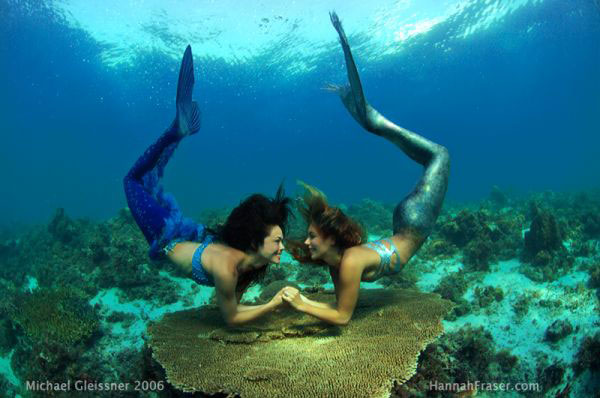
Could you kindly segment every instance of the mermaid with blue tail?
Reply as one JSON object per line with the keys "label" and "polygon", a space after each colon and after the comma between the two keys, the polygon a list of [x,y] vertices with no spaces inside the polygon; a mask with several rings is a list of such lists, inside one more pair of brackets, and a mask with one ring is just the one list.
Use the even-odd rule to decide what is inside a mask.
{"label": "mermaid with blue tail", "polygon": [[170,127],[142,155],[124,178],[124,188],[129,208],[135,220],[150,246],[149,257],[156,258],[165,255],[188,275],[200,284],[215,287],[218,304],[224,319],[231,326],[249,322],[275,309],[283,303],[281,289],[267,304],[251,306],[240,304],[241,297],[248,286],[264,275],[269,264],[279,263],[283,248],[283,239],[290,213],[289,198],[285,197],[281,185],[273,199],[257,193],[243,200],[230,214],[225,223],[216,230],[212,230],[183,216],[172,195],[164,192],[160,184],[164,169],[179,143],[184,137],[195,134],[200,130],[201,114],[198,104],[192,100],[194,81],[192,52],[189,44],[185,51],[180,69],[176,98],[176,116]]}

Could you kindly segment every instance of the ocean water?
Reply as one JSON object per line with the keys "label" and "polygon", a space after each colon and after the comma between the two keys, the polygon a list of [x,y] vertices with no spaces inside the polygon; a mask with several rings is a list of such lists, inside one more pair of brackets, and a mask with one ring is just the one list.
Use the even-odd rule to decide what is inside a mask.
{"label": "ocean water", "polygon": [[[593,0],[468,0],[294,1],[146,1],[0,0],[0,167],[2,178],[0,217],[0,287],[5,304],[0,313],[0,393],[9,396],[39,396],[23,387],[26,380],[44,376],[56,382],[86,378],[101,382],[134,380],[130,368],[118,364],[141,361],[148,322],[160,320],[163,314],[207,304],[213,291],[198,286],[166,264],[149,261],[146,246],[127,212],[121,180],[137,158],[172,122],[179,64],[186,45],[192,45],[196,82],[193,95],[203,111],[201,132],[182,141],[168,166],[163,181],[166,190],[173,193],[187,217],[216,220],[254,191],[272,195],[283,180],[289,195],[298,193],[297,179],[322,189],[331,201],[362,220],[374,240],[391,230],[391,209],[413,188],[423,169],[391,144],[364,131],[348,114],[338,97],[322,89],[329,83],[346,83],[344,58],[327,13],[335,9],[344,24],[368,101],[388,119],[449,148],[452,169],[444,210],[435,232],[409,268],[413,286],[424,292],[438,292],[464,310],[442,321],[448,337],[438,347],[456,346],[455,336],[471,333],[484,345],[489,341],[477,327],[489,332],[498,352],[505,349],[520,360],[497,381],[535,382],[545,387],[526,396],[593,397],[598,389],[598,364],[582,358],[598,349],[600,262],[599,189],[600,103],[600,2]],[[84,298],[96,315],[78,314],[79,319],[94,319],[94,337],[85,342],[86,351],[45,353],[29,318],[19,318],[14,312],[45,288],[54,293],[65,288]],[[561,249],[527,255],[525,237],[536,217],[532,201],[560,226]],[[456,242],[446,226],[475,219],[491,242],[485,246],[479,233],[465,235],[482,251]],[[326,274],[308,276],[289,271],[279,274],[303,287],[333,288]],[[545,343],[545,333],[556,319],[567,320],[574,330],[558,343]],[[407,396],[452,396],[451,392],[422,391],[424,373],[406,386]],[[443,279],[464,273],[464,289],[445,295]],[[518,232],[502,247],[493,233],[505,224]],[[502,288],[503,299],[480,305],[486,287]],[[474,374],[475,361],[469,371],[450,373],[456,382]],[[478,396],[520,396],[514,392],[479,392]],[[246,298],[259,297],[264,284],[255,286]],[[151,392],[130,391],[122,396],[152,396]],[[570,258],[561,264],[545,256]],[[282,262],[299,267],[287,254]],[[382,282],[362,287],[382,288]]]}
{"label": "ocean water", "polygon": [[88,2],[66,1],[46,2],[2,1],[1,80],[3,203],[0,219],[4,225],[47,221],[58,206],[75,216],[105,219],[125,205],[120,182],[135,158],[172,122],[178,65],[187,43],[193,47],[197,81],[194,96],[203,108],[203,131],[180,147],[168,169],[165,184],[176,196],[188,215],[194,215],[206,207],[233,206],[251,192],[274,192],[281,179],[292,193],[299,178],[321,188],[336,202],[353,203],[367,196],[386,202],[397,202],[411,189],[422,170],[387,143],[362,131],[346,112],[337,97],[320,89],[327,83],[345,83],[343,58],[327,13],[335,8],[345,24],[369,101],[391,120],[446,146],[452,155],[452,173],[447,200],[466,201],[484,198],[494,185],[520,192],[596,188],[599,165],[596,158],[600,77],[598,6],[593,0],[551,1],[383,1],[361,6],[358,2],[297,2],[291,7],[266,2],[237,7],[230,2],[179,2],[169,5],[158,2],[105,2],[100,6]]}

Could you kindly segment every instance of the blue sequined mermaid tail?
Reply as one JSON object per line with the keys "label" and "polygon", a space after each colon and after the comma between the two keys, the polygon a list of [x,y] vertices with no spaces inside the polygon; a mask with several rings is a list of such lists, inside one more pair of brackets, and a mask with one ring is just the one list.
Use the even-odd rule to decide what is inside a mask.
{"label": "blue sequined mermaid tail", "polygon": [[159,138],[154,144],[150,146],[136,162],[124,179],[124,187],[128,205],[136,222],[150,245],[150,257],[156,258],[167,244],[175,239],[193,241],[202,239],[205,232],[205,227],[183,216],[173,196],[163,191],[160,181],[167,163],[182,138],[188,135],[195,134],[200,128],[200,112],[197,103],[191,100],[194,83],[192,54],[190,45],[185,51],[180,70],[177,91],[176,104],[177,112],[176,117],[172,124]]}

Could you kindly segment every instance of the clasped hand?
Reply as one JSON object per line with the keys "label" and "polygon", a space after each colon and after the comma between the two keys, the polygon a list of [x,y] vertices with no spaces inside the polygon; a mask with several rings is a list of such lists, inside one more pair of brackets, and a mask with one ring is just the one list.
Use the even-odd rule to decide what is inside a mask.
{"label": "clasped hand", "polygon": [[300,293],[299,290],[293,287],[288,286],[283,289],[283,300],[290,304],[293,308],[298,309],[303,303],[303,297]]}
{"label": "clasped hand", "polygon": [[291,286],[286,286],[278,291],[278,292],[270,301],[277,307],[285,302],[289,303],[293,308],[297,309],[303,302],[303,297],[300,293],[298,289]]}
{"label": "clasped hand", "polygon": [[275,306],[279,306],[284,302],[286,302],[294,308],[298,310],[300,306],[304,303],[303,297],[300,293],[298,289],[290,286],[286,286],[278,291],[278,293],[273,297],[271,301]]}

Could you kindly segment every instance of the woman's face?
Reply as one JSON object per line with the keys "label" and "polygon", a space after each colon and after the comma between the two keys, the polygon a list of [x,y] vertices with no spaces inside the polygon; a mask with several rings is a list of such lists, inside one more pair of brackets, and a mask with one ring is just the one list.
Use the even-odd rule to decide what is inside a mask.
{"label": "woman's face", "polygon": [[258,253],[263,257],[268,260],[269,263],[279,264],[281,259],[281,254],[284,249],[283,240],[283,234],[282,229],[278,226],[273,226],[270,231],[269,235],[266,236],[263,242],[263,245],[259,248]]}
{"label": "woman's face", "polygon": [[322,259],[325,254],[333,247],[335,242],[332,238],[325,238],[323,235],[315,225],[311,224],[308,229],[307,235],[308,234],[307,238],[304,243],[307,245],[310,253],[311,259],[314,260]]}

